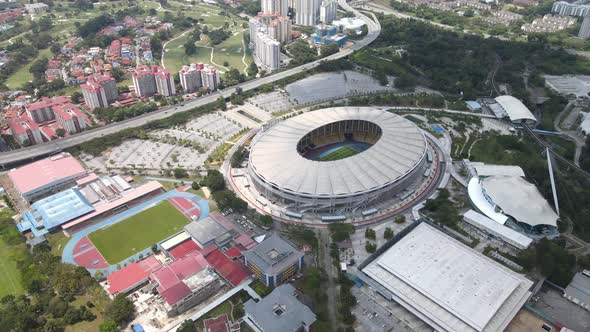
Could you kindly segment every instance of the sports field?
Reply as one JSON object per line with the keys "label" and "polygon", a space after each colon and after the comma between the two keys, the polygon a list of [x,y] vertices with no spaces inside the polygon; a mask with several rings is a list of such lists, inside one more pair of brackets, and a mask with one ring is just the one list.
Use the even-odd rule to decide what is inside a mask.
{"label": "sports field", "polygon": [[162,201],[162,202],[129,218],[111,226],[103,229],[98,230],[88,235],[89,238],[105,259],[110,264],[116,264],[136,253],[149,247],[166,238],[180,231],[189,221],[183,214],[168,201]]}
{"label": "sports field", "polygon": [[321,161],[333,161],[342,159],[356,155],[358,152],[354,149],[348,146],[343,146],[339,148],[324,156],[319,159]]}

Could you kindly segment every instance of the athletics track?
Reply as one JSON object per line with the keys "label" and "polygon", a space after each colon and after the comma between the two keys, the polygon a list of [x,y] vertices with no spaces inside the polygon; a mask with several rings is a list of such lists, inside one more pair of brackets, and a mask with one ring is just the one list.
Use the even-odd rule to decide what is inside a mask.
{"label": "athletics track", "polygon": [[200,197],[190,193],[173,190],[157,196],[97,223],[89,226],[73,234],[71,238],[65,246],[62,255],[62,262],[83,266],[92,274],[100,271],[105,275],[109,274],[117,270],[117,265],[121,267],[133,261],[137,261],[140,255],[145,256],[151,254],[151,248],[146,248],[117,264],[109,265],[87,237],[91,233],[102,228],[115,224],[128,218],[164,200],[168,200],[178,209],[190,219],[193,215],[201,219],[209,215],[209,211],[208,202]]}

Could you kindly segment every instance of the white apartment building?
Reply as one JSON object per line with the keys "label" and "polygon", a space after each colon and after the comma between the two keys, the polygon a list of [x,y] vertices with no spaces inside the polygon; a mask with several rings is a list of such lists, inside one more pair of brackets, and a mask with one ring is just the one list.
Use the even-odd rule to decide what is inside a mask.
{"label": "white apartment building", "polygon": [[194,63],[187,66],[183,66],[179,73],[180,82],[185,92],[191,93],[196,91],[203,86],[201,76],[201,72],[204,67],[203,63],[195,64]]}
{"label": "white apartment building", "polygon": [[337,2],[334,0],[323,0],[320,6],[320,21],[325,24],[331,24],[337,17]]}
{"label": "white apartment building", "polygon": [[318,18],[318,13],[320,5],[320,0],[295,0],[295,12],[296,14],[295,19],[297,25],[308,26],[312,26],[316,25]]}

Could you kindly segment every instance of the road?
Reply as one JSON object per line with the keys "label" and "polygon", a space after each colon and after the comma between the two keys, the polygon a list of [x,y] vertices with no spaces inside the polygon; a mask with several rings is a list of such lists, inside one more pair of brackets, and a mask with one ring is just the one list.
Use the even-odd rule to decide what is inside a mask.
{"label": "road", "polygon": [[215,92],[199,98],[176,105],[164,107],[154,112],[86,131],[78,134],[48,142],[0,154],[0,166],[4,169],[16,164],[32,160],[39,157],[49,155],[107,135],[114,134],[125,129],[140,127],[150,122],[163,119],[216,101],[221,96],[228,98],[238,88],[247,91],[255,89],[265,84],[269,84],[299,73],[307,71],[316,67],[323,61],[340,59],[349,55],[354,51],[367,46],[377,38],[381,30],[380,24],[374,15],[372,19],[349,6],[344,0],[339,0],[340,6],[347,11],[353,12],[367,23],[368,32],[365,38],[354,43],[350,48],[342,49],[338,52],[322,59],[264,77],[245,82],[229,88]]}
{"label": "road", "polygon": [[336,299],[337,295],[337,291],[334,279],[334,277],[338,275],[337,271],[334,271],[334,264],[332,264],[332,259],[330,255],[330,248],[331,240],[329,231],[326,229],[318,229],[316,232],[318,233],[320,250],[320,262],[327,275],[328,282],[327,295],[328,303],[327,307],[330,320],[332,323],[333,330],[339,330],[340,324],[337,318],[336,309],[338,304]]}

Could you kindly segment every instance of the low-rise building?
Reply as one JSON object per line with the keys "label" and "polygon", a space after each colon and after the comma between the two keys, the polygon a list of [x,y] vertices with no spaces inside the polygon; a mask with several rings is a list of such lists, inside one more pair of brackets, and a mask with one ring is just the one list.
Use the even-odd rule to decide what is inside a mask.
{"label": "low-rise building", "polygon": [[30,4],[25,4],[25,8],[28,13],[31,14],[35,14],[44,13],[48,11],[49,10],[49,6],[47,4],[43,3],[34,3]]}
{"label": "low-rise building", "polygon": [[15,187],[25,201],[32,202],[75,185],[77,180],[87,175],[87,172],[77,159],[66,153],[61,153],[9,171],[8,176],[13,183]]}
{"label": "low-rise building", "polygon": [[251,299],[244,304],[244,309],[245,313],[244,320],[253,330],[263,332],[273,332],[277,331],[286,332],[290,332],[309,331],[310,327],[316,320],[316,316],[307,306],[300,302],[297,297],[295,288],[289,284],[285,284],[276,288],[267,296],[257,302]]}
{"label": "low-rise building", "polygon": [[528,33],[550,33],[564,30],[573,26],[576,22],[576,18],[572,17],[547,14],[540,18],[534,19],[532,23],[527,23],[522,25],[521,30]]}
{"label": "low-rise building", "polygon": [[563,296],[574,303],[589,311],[590,311],[590,270],[584,270],[584,271],[576,273],[574,277],[570,283],[566,288]]}

